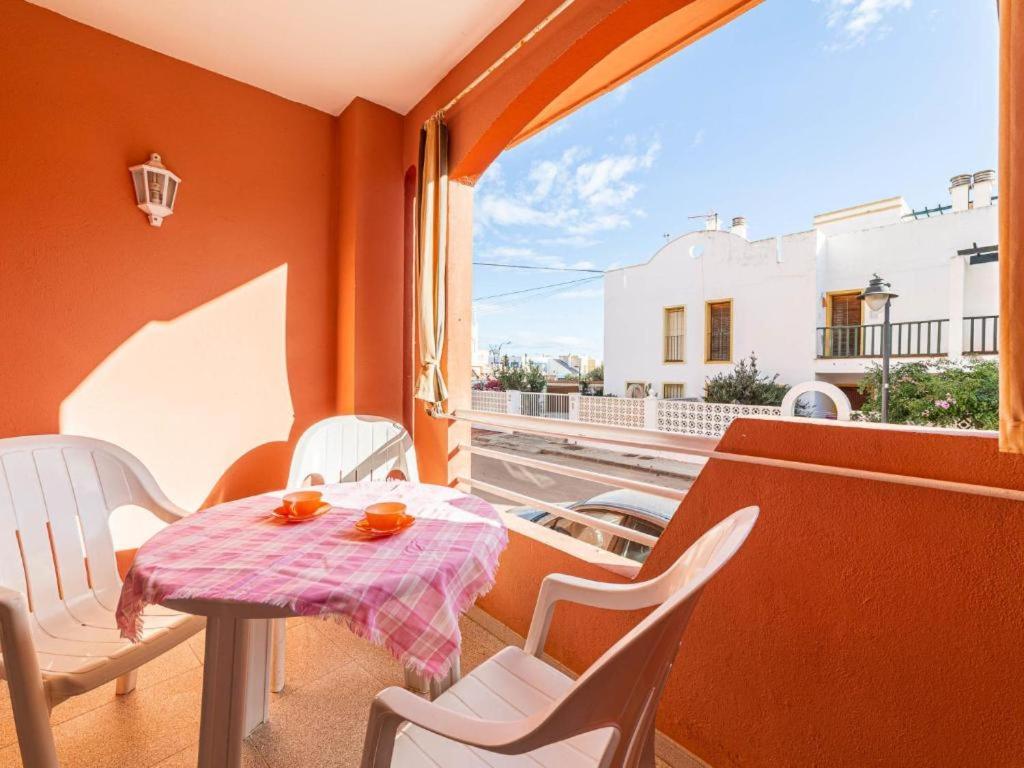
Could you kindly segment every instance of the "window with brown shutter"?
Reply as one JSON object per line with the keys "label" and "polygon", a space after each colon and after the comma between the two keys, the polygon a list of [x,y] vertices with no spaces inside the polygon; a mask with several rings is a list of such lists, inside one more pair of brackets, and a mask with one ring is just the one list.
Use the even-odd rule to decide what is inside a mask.
{"label": "window with brown shutter", "polygon": [[669,307],[664,310],[664,362],[684,362],[685,308],[681,307]]}
{"label": "window with brown shutter", "polygon": [[732,300],[721,300],[706,303],[706,362],[732,362]]}
{"label": "window with brown shutter", "polygon": [[859,290],[832,293],[828,294],[827,319],[828,346],[831,357],[852,357],[860,355],[863,342],[862,315],[863,303],[859,298]]}

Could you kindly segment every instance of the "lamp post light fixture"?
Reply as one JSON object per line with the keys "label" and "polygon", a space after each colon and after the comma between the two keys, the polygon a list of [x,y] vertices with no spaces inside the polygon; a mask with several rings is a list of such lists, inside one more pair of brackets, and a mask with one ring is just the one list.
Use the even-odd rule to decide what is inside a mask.
{"label": "lamp post light fixture", "polygon": [[137,206],[146,213],[152,226],[161,227],[163,218],[172,215],[181,179],[164,167],[159,154],[152,153],[148,162],[129,168],[135,189]]}
{"label": "lamp post light fixture", "polygon": [[891,331],[890,310],[891,300],[899,296],[892,291],[891,284],[875,273],[866,288],[858,297],[874,312],[884,308],[882,340],[882,380],[881,419],[883,423],[888,423],[889,411],[889,372],[891,352]]}

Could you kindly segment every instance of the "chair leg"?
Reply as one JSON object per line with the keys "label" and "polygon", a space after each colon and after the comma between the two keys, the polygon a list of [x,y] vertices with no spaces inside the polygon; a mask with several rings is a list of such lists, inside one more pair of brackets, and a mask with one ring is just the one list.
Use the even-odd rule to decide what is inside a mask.
{"label": "chair leg", "polygon": [[0,589],[0,651],[3,655],[5,675],[8,687],[23,766],[34,768],[59,768],[49,717],[52,702],[42,678],[32,640],[26,602],[23,596],[9,592],[5,596]]}
{"label": "chair leg", "polygon": [[286,619],[273,619],[271,623],[273,636],[272,640],[273,646],[273,664],[272,669],[271,692],[280,693],[285,685],[286,628]]}
{"label": "chair leg", "polygon": [[116,685],[115,689],[116,695],[124,695],[130,693],[136,688],[138,669],[134,669],[129,672],[121,676],[116,679]]}
{"label": "chair leg", "polygon": [[[40,680],[38,684],[11,686],[10,693],[17,737],[23,766],[36,768],[59,768],[49,717],[51,707]],[[24,690],[27,686],[32,690]]]}

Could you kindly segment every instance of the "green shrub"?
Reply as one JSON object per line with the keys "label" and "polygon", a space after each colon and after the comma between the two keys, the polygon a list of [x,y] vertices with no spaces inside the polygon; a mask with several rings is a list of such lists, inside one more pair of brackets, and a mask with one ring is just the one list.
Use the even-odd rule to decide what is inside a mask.
{"label": "green shrub", "polygon": [[[890,372],[889,422],[894,423],[980,429],[998,429],[998,363],[990,360],[972,360],[952,361],[944,359],[931,362],[898,363],[892,366]],[[881,419],[881,366],[876,362],[858,385],[859,392],[868,396],[860,411],[870,420],[877,421]]]}
{"label": "green shrub", "polygon": [[544,390],[547,382],[542,371],[536,363],[529,363],[524,367],[510,365],[508,357],[506,355],[502,360],[501,365],[495,369],[493,376],[500,384],[502,391],[540,392]]}
{"label": "green shrub", "polygon": [[752,353],[749,360],[742,359],[736,364],[731,372],[718,374],[705,382],[705,401],[712,403],[725,403],[755,405],[781,405],[782,400],[789,387],[777,382],[778,374],[771,376],[758,372],[756,355]]}

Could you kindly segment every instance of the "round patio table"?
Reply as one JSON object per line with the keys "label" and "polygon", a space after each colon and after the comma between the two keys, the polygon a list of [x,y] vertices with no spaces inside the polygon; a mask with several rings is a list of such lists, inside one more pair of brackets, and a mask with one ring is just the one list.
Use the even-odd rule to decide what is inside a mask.
{"label": "round patio table", "polygon": [[[125,579],[117,611],[118,624],[124,636],[137,639],[144,605],[158,603],[207,618],[199,755],[199,768],[240,765],[242,739],[268,718],[272,635],[269,620],[293,616],[331,616],[368,641],[386,647],[408,670],[430,681],[456,676],[461,639],[458,624],[460,614],[493,585],[499,556],[507,542],[507,532],[496,510],[484,500],[441,486],[403,482],[361,482],[319,486],[332,509],[314,520],[290,524],[272,516],[285,491],[246,498],[205,509],[165,528],[141,547]],[[367,505],[380,501],[402,501],[416,523],[389,537],[369,538],[353,527]]]}

